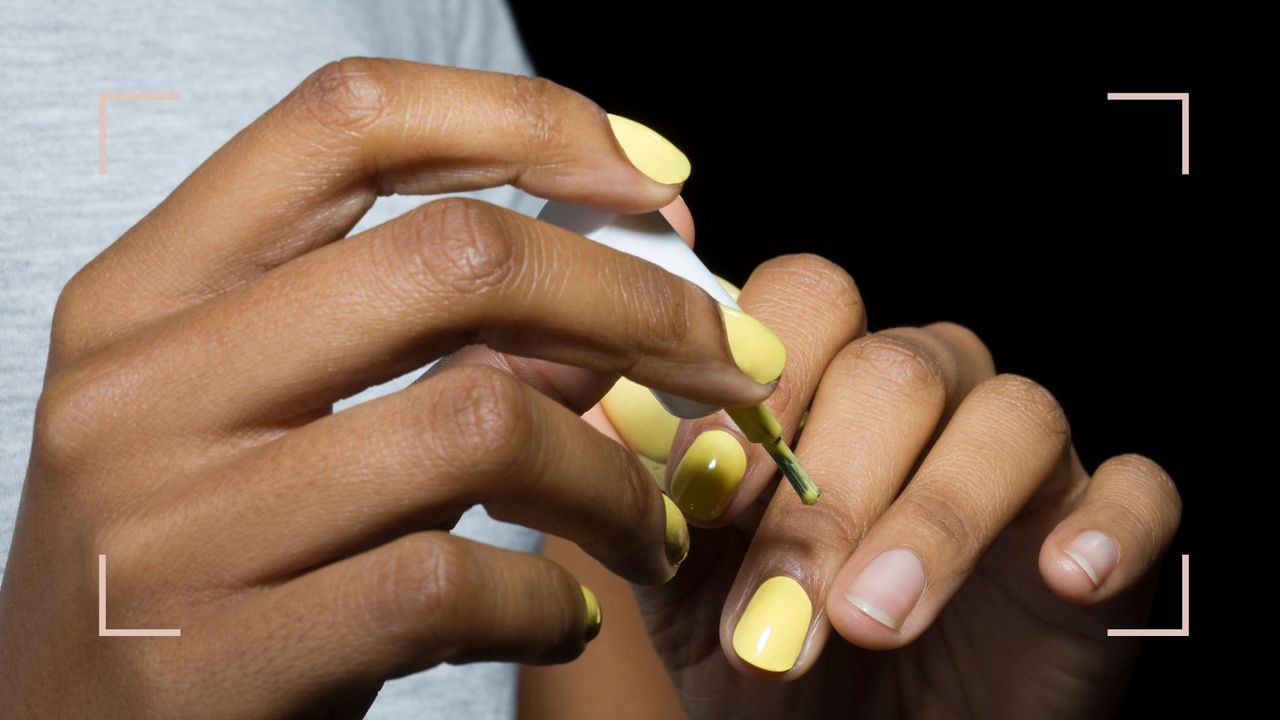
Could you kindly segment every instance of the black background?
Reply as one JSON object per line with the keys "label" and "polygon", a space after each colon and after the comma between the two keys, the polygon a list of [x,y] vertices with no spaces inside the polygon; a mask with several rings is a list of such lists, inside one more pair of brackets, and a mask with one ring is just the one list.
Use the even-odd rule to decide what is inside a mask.
{"label": "black background", "polygon": [[[1262,20],[1230,17],[1223,31],[1173,10],[1138,18],[1099,17],[1095,21],[1001,13],[942,17],[913,6],[897,16],[874,15],[843,4],[790,3],[699,12],[694,4],[653,2],[616,13],[554,3],[516,1],[512,7],[538,74],[584,93],[609,110],[655,127],[689,155],[694,171],[683,192],[697,223],[699,253],[710,268],[739,284],[763,259],[786,252],[813,251],[840,263],[858,280],[873,330],[949,319],[976,330],[994,352],[999,370],[1029,375],[1052,390],[1070,415],[1077,450],[1088,469],[1113,455],[1136,451],[1157,460],[1177,481],[1185,503],[1182,526],[1164,565],[1149,627],[1180,626],[1180,555],[1192,555],[1191,637],[1147,639],[1121,717],[1185,717],[1188,695],[1214,691],[1227,703],[1241,702],[1237,691],[1208,685],[1211,672],[1229,667],[1229,644],[1241,626],[1270,624],[1269,603],[1255,594],[1258,570],[1241,569],[1259,486],[1270,481],[1258,468],[1236,467],[1256,446],[1246,438],[1250,412],[1269,419],[1268,327],[1252,319],[1273,229],[1263,191],[1267,119],[1259,47],[1248,35]],[[1107,91],[1191,93],[1191,174],[1180,174],[1180,116],[1177,102],[1106,101]]]}

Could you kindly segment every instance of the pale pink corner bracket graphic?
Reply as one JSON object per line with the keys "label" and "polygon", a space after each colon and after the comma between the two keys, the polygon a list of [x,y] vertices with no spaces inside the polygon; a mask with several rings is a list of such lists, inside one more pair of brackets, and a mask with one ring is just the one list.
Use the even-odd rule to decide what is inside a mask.
{"label": "pale pink corner bracket graphic", "polygon": [[106,555],[101,553],[98,557],[98,620],[99,636],[127,636],[138,637],[181,636],[181,629],[108,629],[106,623]]}
{"label": "pale pink corner bracket graphic", "polygon": [[1190,133],[1189,129],[1190,121],[1189,107],[1190,103],[1189,93],[1117,93],[1107,93],[1107,100],[1176,100],[1181,102],[1181,174],[1189,175],[1190,161]]}
{"label": "pale pink corner bracket graphic", "polygon": [[1182,613],[1182,623],[1180,628],[1172,629],[1108,629],[1107,636],[1148,637],[1189,637],[1190,628],[1189,555],[1183,554],[1182,559],[1182,583],[1181,587]]}
{"label": "pale pink corner bracket graphic", "polygon": [[107,131],[107,102],[113,100],[180,100],[180,93],[109,92],[104,92],[99,94],[98,108],[99,112],[99,152],[98,175],[105,174],[107,165],[106,135]]}

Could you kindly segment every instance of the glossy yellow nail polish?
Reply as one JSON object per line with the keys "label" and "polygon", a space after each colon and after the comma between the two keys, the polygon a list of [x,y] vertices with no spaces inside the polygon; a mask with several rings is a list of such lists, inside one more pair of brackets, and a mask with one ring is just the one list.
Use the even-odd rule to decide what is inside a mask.
{"label": "glossy yellow nail polish", "polygon": [[683,183],[690,174],[691,166],[687,156],[668,140],[650,128],[631,119],[609,113],[608,117],[615,135],[630,161],[642,172],[657,182],[665,184],[674,184]]}
{"label": "glossy yellow nail polish", "polygon": [[672,495],[678,507],[691,517],[704,521],[710,521],[720,516],[729,503],[742,479],[746,468],[746,454],[736,436],[722,430],[710,430],[699,435],[690,446],[675,469],[672,480]]}
{"label": "glossy yellow nail polish", "polygon": [[734,632],[733,643],[735,651],[742,660],[763,670],[774,672],[785,672],[795,665],[804,643],[812,615],[812,606],[808,595],[796,580],[785,576],[776,576],[762,583],[751,598]]}
{"label": "glossy yellow nail polish", "polygon": [[666,515],[666,522],[664,542],[667,560],[673,567],[678,568],[688,554],[690,539],[687,524],[681,512],[668,496],[664,494],[663,498]]}
{"label": "glossy yellow nail polish", "polygon": [[678,419],[665,410],[649,389],[626,378],[620,378],[600,402],[602,409],[621,438],[633,452],[659,463],[665,463],[678,426]]}
{"label": "glossy yellow nail polish", "polygon": [[731,352],[736,363],[744,372],[759,383],[766,384],[779,379],[786,362],[786,350],[780,339],[760,321],[740,310],[721,304],[720,308],[723,316]]}
{"label": "glossy yellow nail polish", "polygon": [[602,609],[597,597],[590,589],[583,585],[581,588],[586,608],[586,626],[584,632],[585,639],[588,643],[595,638],[600,632],[602,625]]}

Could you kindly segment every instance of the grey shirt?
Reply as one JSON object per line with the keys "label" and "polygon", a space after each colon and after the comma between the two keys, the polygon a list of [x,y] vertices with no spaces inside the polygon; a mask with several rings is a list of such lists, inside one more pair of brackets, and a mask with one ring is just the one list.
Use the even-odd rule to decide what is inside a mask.
{"label": "grey shirt", "polygon": [[[89,3],[41,0],[0,0],[0,281],[0,561],[0,573],[6,563],[30,447],[34,408],[41,389],[51,317],[58,293],[73,273],[153,208],[205,158],[294,87],[305,76],[328,61],[351,55],[385,56],[528,75],[533,72],[502,0],[285,0],[142,1]],[[374,718],[507,717],[514,715],[515,666],[485,662],[466,666],[444,666],[387,684],[369,716]],[[535,550],[540,538],[535,532],[491,520],[475,509],[460,522],[456,533],[514,549]],[[101,92],[179,93],[178,100],[121,100],[108,103],[107,171],[99,175],[98,106]],[[382,197],[355,231],[378,224],[432,198]],[[542,201],[508,187],[464,194],[535,214]],[[408,377],[369,390],[343,403],[340,408],[405,386]]]}

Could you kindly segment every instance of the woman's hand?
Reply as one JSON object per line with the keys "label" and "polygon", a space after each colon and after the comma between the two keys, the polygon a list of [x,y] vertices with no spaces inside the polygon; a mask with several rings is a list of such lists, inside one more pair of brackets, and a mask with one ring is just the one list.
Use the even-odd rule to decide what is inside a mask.
{"label": "woman's hand", "polygon": [[996,374],[990,353],[974,332],[950,323],[867,333],[859,291],[845,271],[815,256],[786,256],[763,264],[742,288],[740,304],[782,336],[790,357],[778,389],[766,402],[791,436],[809,410],[795,452],[822,489],[821,500],[813,507],[803,506],[759,446],[748,444],[724,413],[677,425],[624,383],[601,402],[622,438],[667,466],[661,479],[693,523],[692,552],[672,584],[635,590],[653,641],[692,717],[1105,717],[1122,696],[1137,647],[1135,639],[1107,637],[1107,627],[1144,627],[1156,565],[1178,525],[1181,499],[1169,477],[1151,460],[1135,455],[1115,457],[1088,474],[1073,451],[1066,416],[1049,391],[1025,377]]}
{"label": "woman's hand", "polygon": [[[466,507],[482,503],[493,516],[570,537],[619,574],[642,584],[668,581],[689,546],[684,521],[635,458],[577,417],[618,374],[721,405],[758,403],[771,391],[735,367],[720,312],[707,294],[658,268],[514,212],[464,199],[442,199],[354,237],[344,237],[380,193],[445,193],[509,183],[538,195],[628,212],[658,209],[676,200],[688,161],[658,136],[605,113],[588,99],[544,80],[398,62],[355,59],[328,65],[216,153],[152,212],[72,279],[59,299],[26,488],[0,603],[0,705],[12,716],[229,717],[360,716],[384,679],[444,662],[490,659],[548,662],[573,658],[599,625],[591,599],[565,570],[549,561],[460,539],[447,532]],[[537,391],[499,371],[455,361],[402,391],[333,415],[332,402],[475,342],[583,368],[562,395],[544,381]],[[181,637],[99,637],[97,622],[97,555],[108,556],[107,626],[179,629]]]}

